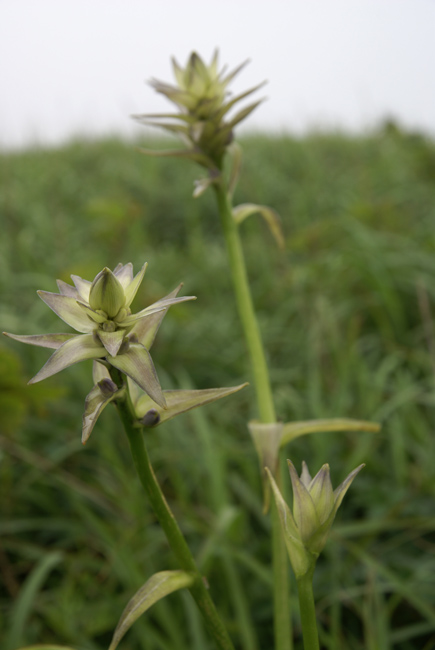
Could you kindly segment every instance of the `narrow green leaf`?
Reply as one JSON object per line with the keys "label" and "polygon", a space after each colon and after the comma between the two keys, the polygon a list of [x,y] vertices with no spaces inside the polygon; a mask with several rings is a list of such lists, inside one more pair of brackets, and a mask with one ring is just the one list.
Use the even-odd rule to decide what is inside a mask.
{"label": "narrow green leaf", "polygon": [[12,612],[11,624],[3,646],[3,650],[14,650],[22,644],[24,635],[27,628],[27,620],[34,606],[34,603],[38,593],[47,577],[52,570],[62,559],[62,555],[59,551],[54,551],[43,556],[33,570],[26,579],[14,604]]}
{"label": "narrow green leaf", "polygon": [[74,650],[76,649],[69,647],[71,646],[66,646],[54,645],[38,644],[36,645],[28,646],[18,649],[21,650]]}
{"label": "narrow green leaf", "polygon": [[192,574],[179,570],[173,571],[163,571],[155,574],[140,588],[129,602],[123,612],[116,628],[110,645],[108,650],[115,650],[125,634],[139,617],[155,603],[166,596],[180,589],[189,587],[194,584],[195,578]]}
{"label": "narrow green leaf", "polygon": [[358,431],[379,432],[381,426],[376,423],[366,421],[362,421],[344,418],[335,418],[333,419],[324,419],[293,422],[284,424],[281,441],[281,447],[298,437],[311,433],[321,432],[344,431]]}
{"label": "narrow green leaf", "polygon": [[241,204],[233,209],[233,216],[237,224],[239,224],[252,214],[259,213],[264,219],[277,243],[278,246],[282,251],[285,247],[285,241],[281,226],[281,221],[277,212],[271,208],[267,207],[268,206],[254,204],[248,203],[250,204]]}

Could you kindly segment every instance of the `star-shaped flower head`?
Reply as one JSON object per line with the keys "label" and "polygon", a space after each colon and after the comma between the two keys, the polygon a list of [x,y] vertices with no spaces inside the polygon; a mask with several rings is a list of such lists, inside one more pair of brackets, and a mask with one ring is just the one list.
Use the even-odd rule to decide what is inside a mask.
{"label": "star-shaped flower head", "polygon": [[61,319],[81,334],[53,334],[22,336],[4,333],[8,336],[18,341],[38,346],[56,349],[48,361],[29,383],[36,383],[78,362],[89,359],[98,359],[126,374],[144,390],[156,403],[165,408],[165,399],[148,349],[144,343],[150,323],[148,319],[154,314],[166,311],[168,307],[176,303],[196,299],[191,296],[177,298],[174,293],[133,315],[130,307],[144,276],[147,264],[134,277],[132,263],[124,265],[120,264],[112,271],[106,267],[90,282],[75,275],[71,276],[75,287],[58,279],[59,294],[45,291],[38,291],[38,295]]}
{"label": "star-shaped flower head", "polygon": [[353,470],[341,484],[334,491],[331,483],[329,465],[324,464],[314,478],[312,478],[304,461],[301,476],[299,477],[293,464],[288,461],[293,491],[293,514],[286,504],[276,483],[270,471],[266,468],[272,488],[290,561],[297,579],[303,576],[312,568],[325,545],[331,527],[345,494],[356,476],[364,466],[363,464]]}
{"label": "star-shaped flower head", "polygon": [[[93,370],[94,386],[86,398],[82,426],[82,443],[87,441],[101,412],[111,401],[124,399],[127,390],[139,426],[153,427],[193,408],[218,400],[243,388],[246,384],[234,387],[199,390],[182,390],[162,391],[149,351],[162,321],[170,306],[176,303],[196,299],[191,296],[177,298],[181,284],[164,298],[135,314],[131,313],[130,307],[145,273],[146,263],[134,278],[132,264],[119,265],[112,271],[106,267],[90,282],[73,275],[74,287],[58,279],[59,294],[42,291],[37,292],[43,301],[61,318],[80,333],[33,335],[24,336],[4,333],[11,338],[28,344],[56,349],[45,365],[29,383],[38,382],[82,360],[94,359]],[[121,381],[112,379],[111,366],[125,376]]]}
{"label": "star-shaped flower head", "polygon": [[172,85],[153,79],[149,83],[158,92],[164,95],[179,108],[179,112],[172,114],[149,114],[133,116],[139,121],[149,125],[154,125],[180,135],[190,145],[189,149],[178,151],[154,152],[144,151],[151,154],[184,156],[191,159],[211,170],[220,169],[226,149],[233,140],[233,128],[244,119],[260,104],[262,99],[250,104],[228,119],[228,113],[236,104],[262,86],[260,84],[230,99],[227,88],[230,83],[247,62],[243,63],[231,72],[227,73],[225,67],[219,71],[218,66],[218,54],[216,50],[210,64],[206,65],[196,52],[192,52],[185,67],[181,67],[173,57],[172,62],[176,85]]}

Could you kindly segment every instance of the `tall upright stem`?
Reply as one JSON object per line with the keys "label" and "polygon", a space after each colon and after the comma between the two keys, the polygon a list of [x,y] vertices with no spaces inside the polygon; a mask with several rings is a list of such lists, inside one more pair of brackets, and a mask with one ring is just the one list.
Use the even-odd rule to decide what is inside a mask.
{"label": "tall upright stem", "polygon": [[[243,252],[237,226],[233,217],[231,201],[222,180],[214,185],[222,227],[224,232],[238,309],[250,355],[260,421],[265,424],[276,422],[276,417],[270,382],[270,377],[258,324],[253,305]],[[286,551],[279,520],[273,503],[272,510],[272,550],[273,572],[275,650],[292,650],[291,619]]]}
{"label": "tall upright stem", "polygon": [[190,591],[198,606],[204,618],[207,628],[216,641],[217,647],[221,650],[234,650],[234,647],[216,609],[184,537],[159,485],[150,462],[144,442],[143,429],[134,425],[135,420],[128,393],[126,398],[117,402],[117,407],[129,441],[134,463],[141,482],[147,494],[155,514],[166,535],[171,548],[182,569],[192,573],[197,577],[194,584],[190,587]]}
{"label": "tall upright stem", "polygon": [[314,599],[312,585],[314,567],[301,578],[297,580],[301,620],[304,646],[304,650],[320,650],[317,628],[317,624]]}
{"label": "tall upright stem", "polygon": [[233,283],[237,301],[238,309],[250,355],[260,419],[262,423],[274,423],[276,419],[268,369],[260,333],[254,309],[248,281],[244,257],[237,226],[232,214],[232,207],[225,187],[222,182],[214,186],[229,258]]}

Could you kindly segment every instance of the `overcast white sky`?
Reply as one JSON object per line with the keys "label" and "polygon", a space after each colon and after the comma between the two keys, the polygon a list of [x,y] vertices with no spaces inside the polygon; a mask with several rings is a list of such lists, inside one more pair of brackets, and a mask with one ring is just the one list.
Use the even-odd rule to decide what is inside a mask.
{"label": "overcast white sky", "polygon": [[54,144],[77,134],[96,136],[114,132],[129,135],[142,130],[128,116],[133,113],[167,111],[172,106],[143,83],[151,77],[172,81],[170,55],[184,64],[190,51],[195,48],[208,62],[215,47],[219,47],[221,62],[234,67],[248,57],[252,61],[233,85],[233,91],[241,91],[265,79],[270,81],[264,92],[269,98],[250,118],[248,126],[257,129],[286,130],[299,133],[310,128],[339,128],[354,131],[372,127],[386,117],[393,117],[406,127],[435,135],[435,0],[218,0],[10,0],[0,0],[0,147],[14,147],[36,142]]}

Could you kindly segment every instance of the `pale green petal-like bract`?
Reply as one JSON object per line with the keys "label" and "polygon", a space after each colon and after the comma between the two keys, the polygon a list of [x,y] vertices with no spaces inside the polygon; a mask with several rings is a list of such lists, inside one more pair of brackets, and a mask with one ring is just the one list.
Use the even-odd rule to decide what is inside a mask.
{"label": "pale green petal-like bract", "polygon": [[73,297],[58,294],[44,291],[38,291],[37,293],[44,302],[66,323],[78,332],[87,333],[92,332],[95,326],[87,316],[86,314]]}
{"label": "pale green petal-like bract", "polygon": [[150,355],[148,351],[145,347],[139,344],[131,344],[128,351],[115,357],[109,355],[108,359],[109,363],[131,378],[135,382],[162,408],[166,408],[166,402]]}
{"label": "pale green petal-like bract", "polygon": [[105,356],[106,352],[103,346],[96,343],[92,334],[86,335],[78,335],[62,344],[52,355],[38,373],[28,382],[31,384],[38,382],[51,376],[70,366],[83,360],[101,358]]}

